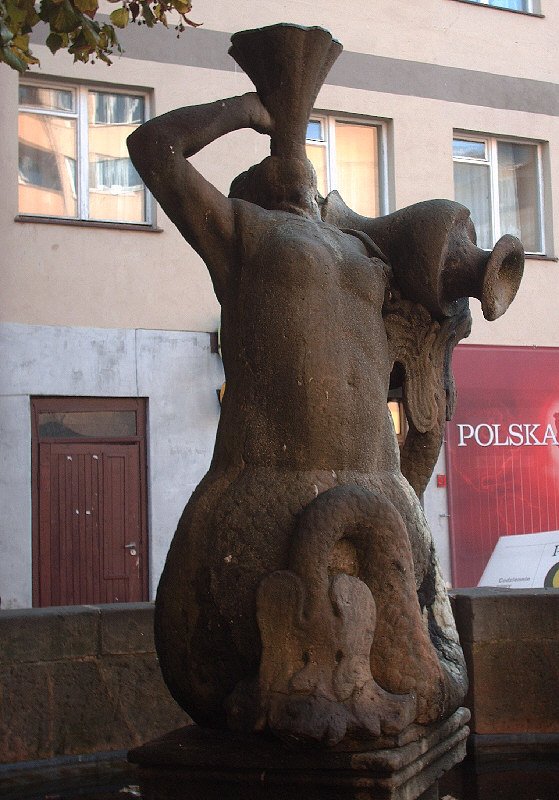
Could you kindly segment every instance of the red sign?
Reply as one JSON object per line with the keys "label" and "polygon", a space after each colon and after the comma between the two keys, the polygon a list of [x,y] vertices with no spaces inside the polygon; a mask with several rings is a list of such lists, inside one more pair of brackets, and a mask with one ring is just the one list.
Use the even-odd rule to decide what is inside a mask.
{"label": "red sign", "polygon": [[559,529],[559,348],[497,347],[462,345],[454,351],[453,368],[458,395],[456,414],[447,427],[447,458],[453,585],[459,587],[476,586],[500,536],[546,532]]}

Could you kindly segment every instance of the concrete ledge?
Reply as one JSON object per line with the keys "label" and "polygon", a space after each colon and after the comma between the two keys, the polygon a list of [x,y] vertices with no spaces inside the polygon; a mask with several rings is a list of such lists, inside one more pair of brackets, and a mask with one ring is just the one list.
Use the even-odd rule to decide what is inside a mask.
{"label": "concrete ledge", "polygon": [[125,750],[178,726],[188,724],[189,718],[172,700],[162,680],[153,644],[153,605],[149,603],[100,606],[62,607],[0,612],[0,763],[32,761],[77,754]]}

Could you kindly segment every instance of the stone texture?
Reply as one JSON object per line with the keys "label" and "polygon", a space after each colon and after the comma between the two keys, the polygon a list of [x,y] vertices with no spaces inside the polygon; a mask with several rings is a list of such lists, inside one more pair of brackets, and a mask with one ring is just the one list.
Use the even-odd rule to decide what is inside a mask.
{"label": "stone texture", "polygon": [[227,797],[236,797],[234,785],[242,782],[244,791],[250,791],[254,785],[266,786],[272,798],[277,797],[272,788],[282,786],[286,797],[298,797],[297,788],[284,788],[303,786],[311,797],[318,786],[321,798],[329,790],[335,789],[334,797],[345,798],[344,790],[353,787],[368,791],[375,800],[414,800],[430,789],[441,775],[464,757],[469,711],[460,709],[445,722],[425,728],[414,726],[409,730],[409,740],[398,747],[390,747],[356,753],[287,747],[283,743],[249,734],[232,734],[228,732],[203,730],[195,726],[174,731],[131,752],[128,758],[143,768],[139,778],[142,796],[148,798],[173,798],[181,796],[180,786],[194,777],[205,780],[191,796],[204,797],[203,785],[210,794],[215,782],[227,780]]}
{"label": "stone texture", "polygon": [[[53,718],[52,699],[52,688],[49,665],[41,663],[33,663],[28,659],[24,663],[4,664],[0,667],[0,762],[8,763],[48,758],[56,753],[51,744],[53,727],[57,726]],[[4,628],[2,642],[6,641]]]}
{"label": "stone texture", "polygon": [[189,720],[168,694],[161,677],[152,639],[153,605],[147,603],[116,606],[59,608],[0,612],[0,633],[2,660],[0,664],[0,763],[45,759],[60,756],[126,749],[166,730],[173,725],[186,724]]}
{"label": "stone texture", "polygon": [[0,639],[3,643],[0,653],[0,663],[8,664],[26,661],[32,662],[91,656],[97,653],[98,643],[100,610],[96,607],[69,607],[37,609],[31,614],[26,610],[16,610],[0,612]]}
{"label": "stone texture", "polygon": [[105,654],[150,653],[154,651],[153,632],[153,608],[150,604],[140,603],[122,605],[122,604],[107,605],[100,607],[100,652]]}
{"label": "stone texture", "polygon": [[496,640],[534,642],[546,641],[555,642],[559,641],[559,596],[556,591],[541,589],[518,589],[513,592],[506,589],[488,588],[462,589],[455,592],[453,608],[462,643],[472,643],[491,642]]}
{"label": "stone texture", "polygon": [[559,696],[557,689],[559,654],[559,593],[552,590],[520,590],[476,589],[457,592],[453,600],[454,609],[470,677],[470,687],[466,701],[472,711],[472,731],[479,736],[497,734],[525,734],[527,746],[532,734],[556,734],[559,715]]}

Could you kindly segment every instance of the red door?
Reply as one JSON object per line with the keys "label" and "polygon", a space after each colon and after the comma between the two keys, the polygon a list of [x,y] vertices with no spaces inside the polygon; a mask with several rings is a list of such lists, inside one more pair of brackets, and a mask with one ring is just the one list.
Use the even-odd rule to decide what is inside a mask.
{"label": "red door", "polygon": [[41,566],[39,592],[41,605],[89,604],[138,601],[142,599],[140,557],[142,547],[140,519],[139,444],[40,444],[40,474],[39,501]]}
{"label": "red door", "polygon": [[[143,423],[137,407],[116,411],[133,416],[120,418],[106,409],[109,402],[94,399],[74,401],[69,412],[65,410],[69,402],[57,398],[53,401],[35,400],[35,415],[38,421],[36,443],[37,484],[35,512],[35,585],[34,604],[40,606],[134,602],[147,599],[147,544],[145,532],[143,437],[137,435]],[[110,423],[115,427],[115,420],[123,419],[130,425],[125,432],[117,431],[121,441],[102,440],[97,436],[76,441],[77,433],[100,432],[102,425],[110,437]],[[115,401],[125,407],[126,400]],[[73,441],[60,441],[63,436]]]}

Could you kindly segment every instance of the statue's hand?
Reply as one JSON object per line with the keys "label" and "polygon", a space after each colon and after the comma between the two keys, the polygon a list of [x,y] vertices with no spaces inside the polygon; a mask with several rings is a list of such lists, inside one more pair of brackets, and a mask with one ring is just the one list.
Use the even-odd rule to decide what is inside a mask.
{"label": "statue's hand", "polygon": [[251,92],[243,95],[243,99],[249,118],[249,126],[260,133],[271,135],[274,128],[274,122],[268,111],[263,104],[256,92]]}

